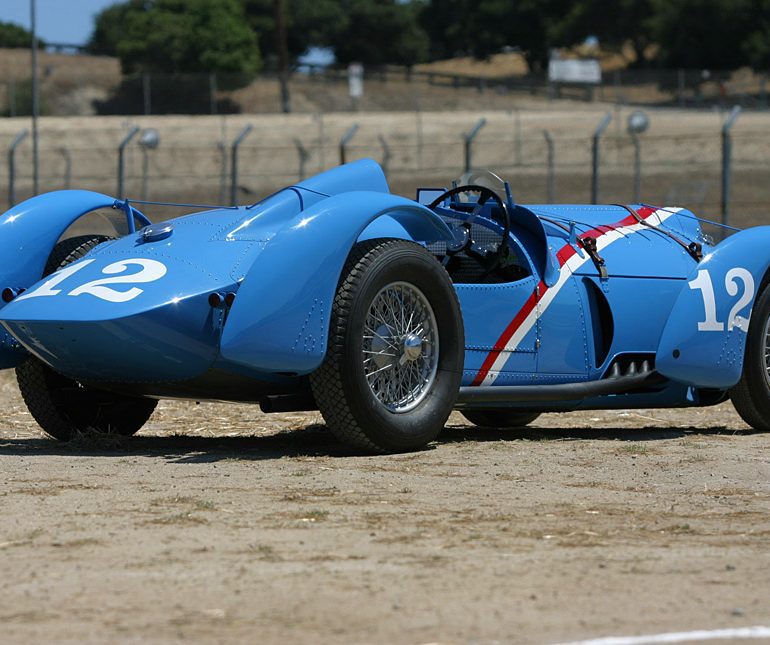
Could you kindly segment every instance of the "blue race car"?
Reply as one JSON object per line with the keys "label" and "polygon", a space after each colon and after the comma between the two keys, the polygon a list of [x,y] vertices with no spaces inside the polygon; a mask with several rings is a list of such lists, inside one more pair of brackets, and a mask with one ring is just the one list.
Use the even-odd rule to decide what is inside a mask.
{"label": "blue race car", "polygon": [[[741,417],[756,430],[770,431],[770,227],[740,231],[715,245],[689,210],[641,205],[521,205],[514,202],[509,185],[488,172],[467,177],[449,189],[421,189],[415,201],[391,194],[381,168],[365,160],[344,165],[282,190],[251,206],[215,208],[153,225],[132,203],[89,191],[57,191],[32,198],[0,216],[0,368],[15,368],[20,390],[32,415],[47,434],[65,441],[83,430],[133,435],[146,422],[160,398],[258,402],[264,412],[320,410],[331,432],[344,441],[368,453],[418,450],[435,438],[455,408],[475,425],[521,427],[542,413],[586,409],[709,406],[731,398]],[[98,208],[124,214],[127,232],[117,239],[102,235],[69,235],[72,224]]]}

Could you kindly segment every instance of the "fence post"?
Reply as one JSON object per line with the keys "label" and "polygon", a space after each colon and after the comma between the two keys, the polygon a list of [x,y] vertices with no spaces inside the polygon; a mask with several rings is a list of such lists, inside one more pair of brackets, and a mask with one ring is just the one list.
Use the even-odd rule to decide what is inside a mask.
{"label": "fence post", "polygon": [[16,78],[11,76],[11,80],[8,82],[9,106],[9,113],[10,117],[17,117],[16,108]]}
{"label": "fence post", "polygon": [[314,120],[316,120],[318,125],[318,147],[319,171],[325,170],[325,133],[323,113],[316,113],[314,116]]}
{"label": "fence post", "polygon": [[423,121],[419,96],[417,93],[416,104],[416,112],[415,116],[416,120],[416,142],[417,146],[416,161],[417,171],[422,170],[423,166]]}
{"label": "fence post", "polygon": [[151,115],[151,78],[149,73],[146,72],[142,74],[143,102],[144,115]]}
{"label": "fence post", "polygon": [[304,180],[306,175],[306,163],[309,159],[310,155],[309,151],[304,146],[299,138],[295,138],[294,142],[297,149],[299,162],[299,169],[298,173],[300,181]]}
{"label": "fence post", "polygon": [[238,172],[238,150],[240,145],[252,130],[253,126],[249,124],[242,129],[242,130],[232,143],[231,150],[231,188],[230,201],[232,206],[237,206]]}
{"label": "fence post", "polygon": [[[731,129],[741,112],[741,107],[736,105],[732,109],[724,123],[722,129],[722,190],[721,203],[722,225],[729,225],[729,207],[731,183],[731,156],[732,150],[731,133]],[[722,235],[724,238],[724,229],[722,229]]]}
{"label": "fence post", "polygon": [[465,153],[465,172],[471,171],[472,167],[472,145],[475,138],[481,129],[485,126],[487,121],[485,117],[481,117],[469,133],[463,134]]}
{"label": "fence post", "polygon": [[141,199],[146,201],[148,197],[149,165],[149,150],[153,150],[157,148],[160,141],[160,137],[158,131],[154,128],[146,128],[142,133],[139,140],[139,144],[142,152],[142,172]]}
{"label": "fence post", "polygon": [[354,123],[346,132],[340,140],[339,145],[339,151],[340,165],[346,164],[346,150],[347,146],[352,139],[355,135],[359,128],[359,123]]}
{"label": "fence post", "polygon": [[15,197],[15,155],[16,149],[29,134],[28,130],[25,128],[17,134],[8,149],[8,163],[9,173],[8,194],[9,208],[14,206],[16,202]]}
{"label": "fence post", "polygon": [[141,129],[137,126],[132,126],[129,132],[126,136],[120,143],[118,147],[117,197],[118,199],[122,199],[125,197],[124,192],[125,170],[125,149],[128,144],[139,131]]}
{"label": "fence post", "polygon": [[592,141],[592,171],[591,194],[591,204],[597,204],[599,197],[599,164],[600,152],[599,147],[600,139],[610,122],[612,118],[611,112],[607,112],[598,125],[594,133]]}
{"label": "fence post", "polygon": [[631,137],[634,149],[634,199],[636,204],[640,203],[641,195],[641,165],[640,142],[639,134],[632,132]]}
{"label": "fence post", "polygon": [[518,108],[514,108],[514,134],[515,140],[514,144],[515,150],[515,166],[522,166],[522,151],[521,128],[520,110]]}
{"label": "fence post", "polygon": [[555,199],[555,147],[553,139],[548,130],[543,130],[543,134],[547,145],[547,202],[552,203]]}
{"label": "fence post", "polygon": [[223,139],[217,142],[217,146],[220,156],[219,196],[219,201],[218,203],[223,205],[226,203],[227,195],[227,174],[228,169],[227,164],[227,147]]}
{"label": "fence post", "polygon": [[389,145],[382,134],[378,134],[378,139],[382,148],[383,154],[381,164],[384,173],[387,175],[391,156],[391,151]]}
{"label": "fence post", "polygon": [[63,156],[65,165],[64,174],[63,179],[64,189],[70,189],[71,185],[72,169],[72,162],[71,155],[68,149],[64,147],[58,148],[59,153]]}
{"label": "fence post", "polygon": [[209,74],[209,88],[210,110],[210,114],[217,114],[217,100],[216,95],[218,90],[217,85],[217,81],[216,74],[213,72]]}

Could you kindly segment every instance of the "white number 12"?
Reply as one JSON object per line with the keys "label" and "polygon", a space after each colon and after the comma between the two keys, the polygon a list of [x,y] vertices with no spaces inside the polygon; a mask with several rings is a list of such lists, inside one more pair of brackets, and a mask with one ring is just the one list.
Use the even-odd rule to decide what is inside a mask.
{"label": "white number 12", "polygon": [[[735,327],[748,332],[748,319],[738,315],[743,308],[750,303],[754,293],[755,286],[753,277],[749,271],[741,267],[729,269],[725,277],[725,288],[729,296],[736,296],[739,291],[737,280],[742,281],[744,289],[743,293],[731,309],[728,316],[727,327],[729,332]],[[724,323],[717,320],[716,313],[716,303],[715,294],[710,274],[707,270],[699,270],[696,278],[688,283],[690,289],[700,291],[703,299],[705,314],[705,320],[698,323],[698,331],[724,331]]]}

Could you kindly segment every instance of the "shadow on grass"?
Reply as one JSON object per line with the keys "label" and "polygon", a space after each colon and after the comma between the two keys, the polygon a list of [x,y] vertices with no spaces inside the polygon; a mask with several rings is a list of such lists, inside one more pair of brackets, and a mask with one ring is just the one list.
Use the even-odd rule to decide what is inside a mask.
{"label": "shadow on grass", "polygon": [[[349,457],[363,455],[339,443],[322,424],[314,424],[301,429],[288,430],[265,436],[246,435],[237,437],[206,437],[182,434],[158,436],[140,434],[130,438],[87,434],[65,443],[43,437],[0,439],[0,456],[34,455],[123,457],[128,456],[157,457],[173,463],[202,463],[226,460],[270,460],[288,457]],[[539,428],[501,429],[451,425],[446,427],[437,440],[426,450],[440,450],[443,445],[463,443],[471,444],[492,442],[571,441],[587,440],[641,442],[668,440],[693,435],[722,435],[745,434],[719,426],[707,428],[672,428],[658,427],[636,428]]]}

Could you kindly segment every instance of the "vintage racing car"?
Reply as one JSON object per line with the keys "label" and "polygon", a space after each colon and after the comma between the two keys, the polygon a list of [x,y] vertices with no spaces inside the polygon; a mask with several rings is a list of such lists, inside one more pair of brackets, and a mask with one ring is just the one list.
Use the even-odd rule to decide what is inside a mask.
{"label": "vintage racing car", "polygon": [[[258,402],[264,412],[319,409],[335,436],[368,453],[418,450],[436,437],[454,408],[478,425],[517,428],[543,413],[578,409],[707,406],[731,399],[742,418],[757,431],[770,430],[770,228],[760,227],[737,232],[716,245],[702,230],[701,221],[687,210],[643,205],[520,205],[514,201],[509,185],[488,172],[466,178],[449,189],[420,189],[417,201],[393,195],[378,164],[365,160],[339,167],[282,190],[250,206],[215,208],[154,224],[130,202],[87,191],[58,191],[31,198],[0,216],[0,368],[15,368],[21,393],[32,415],[47,434],[65,440],[84,430],[134,435],[149,418],[159,397]],[[72,236],[73,225],[98,208],[121,215],[125,229],[118,238],[94,234]]]}

